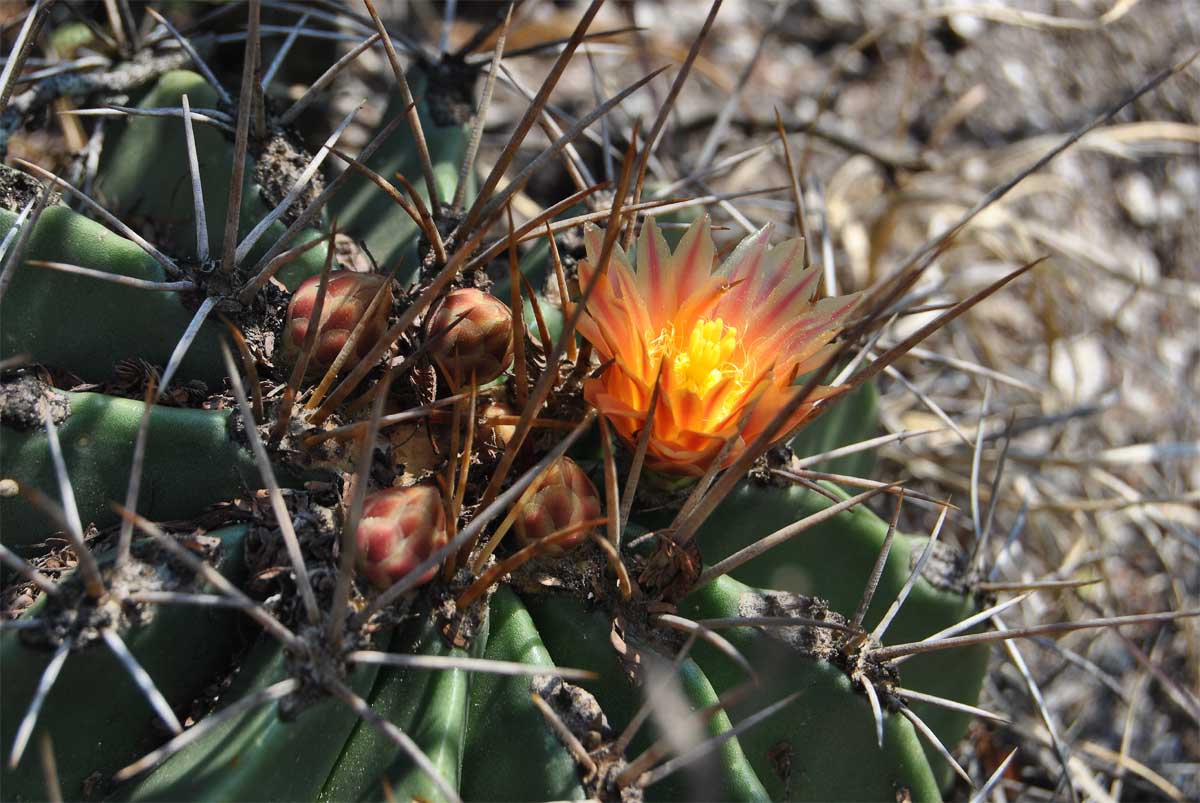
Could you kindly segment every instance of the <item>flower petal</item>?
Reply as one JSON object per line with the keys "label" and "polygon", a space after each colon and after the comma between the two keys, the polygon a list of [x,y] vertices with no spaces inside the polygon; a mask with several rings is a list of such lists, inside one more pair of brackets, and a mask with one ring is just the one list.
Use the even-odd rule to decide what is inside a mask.
{"label": "flower petal", "polygon": [[846,319],[863,299],[861,294],[849,295],[823,299],[815,304],[809,312],[782,328],[776,333],[765,340],[761,348],[770,350],[774,353],[791,354],[804,350],[807,344],[810,349],[815,345],[822,345],[834,337],[840,330]]}
{"label": "flower petal", "polygon": [[677,282],[675,295],[679,305],[683,305],[691,296],[700,291],[712,273],[715,256],[715,247],[712,239],[710,217],[706,214],[692,223],[672,254],[667,273]]}
{"label": "flower petal", "polygon": [[645,302],[649,314],[652,331],[660,331],[671,322],[674,312],[678,305],[675,282],[668,274],[671,252],[653,217],[645,220],[637,244],[636,267],[636,279],[638,288]]}
{"label": "flower petal", "polygon": [[[614,246],[605,277],[600,279],[588,304],[589,312],[595,311],[593,318],[604,331],[605,339],[614,345],[635,371],[646,372],[647,336],[651,329],[649,316],[631,268],[622,249]],[[603,250],[602,238],[598,229],[589,227],[584,230],[587,258],[579,263],[580,277],[584,287],[591,281],[597,268],[596,264]]]}
{"label": "flower petal", "polygon": [[817,268],[811,267],[798,272],[793,276],[786,278],[765,297],[755,302],[755,314],[751,328],[747,329],[746,337],[752,342],[776,332],[788,321],[793,320],[808,311],[811,305],[811,299],[817,288],[817,283],[820,273]]}
{"label": "flower petal", "polygon": [[718,272],[726,278],[726,289],[716,309],[717,315],[727,321],[748,318],[752,303],[763,277],[763,268],[767,259],[769,239],[773,224],[767,224],[757,232],[744,238],[722,265]]}
{"label": "flower petal", "polygon": [[728,280],[732,281],[745,275],[746,266],[744,267],[748,253],[753,250],[760,250],[765,251],[773,225],[769,223],[758,230],[742,239],[716,270],[715,273],[724,277]]}

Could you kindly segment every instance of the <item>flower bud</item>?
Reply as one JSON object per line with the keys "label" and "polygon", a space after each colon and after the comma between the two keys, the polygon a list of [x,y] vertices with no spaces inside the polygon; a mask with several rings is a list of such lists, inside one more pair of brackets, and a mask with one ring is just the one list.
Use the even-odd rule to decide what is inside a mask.
{"label": "flower bud", "polygon": [[[381,285],[390,280],[385,276],[344,271],[331,272],[321,313],[321,319],[308,369],[309,373],[324,372],[334,361],[354,329],[362,319]],[[312,276],[303,282],[293,295],[288,311],[283,336],[283,353],[286,361],[293,362],[299,358],[309,327],[319,288],[320,276]],[[364,357],[383,335],[391,308],[391,293],[389,288],[373,313],[357,343],[355,351],[358,358]]]}
{"label": "flower bud", "polygon": [[[419,485],[381,490],[367,496],[357,532],[358,571],[377,588],[385,589],[410,573],[415,567],[448,542],[445,511],[439,491],[434,486]],[[437,574],[437,567],[432,567],[419,578],[418,585],[429,582]]]}
{"label": "flower bud", "polygon": [[473,373],[477,384],[489,382],[501,375],[512,362],[512,315],[508,307],[494,297],[477,289],[467,288],[450,292],[432,313],[428,328],[428,338],[438,338],[431,348],[432,355],[445,376],[457,385],[469,383]]}
{"label": "flower bud", "polygon": [[[583,470],[571,458],[561,457],[534,482],[532,494],[523,501],[513,527],[518,539],[524,546],[561,530],[601,515],[601,503],[596,488]],[[557,555],[588,540],[588,530],[583,530],[548,548],[546,554]]]}

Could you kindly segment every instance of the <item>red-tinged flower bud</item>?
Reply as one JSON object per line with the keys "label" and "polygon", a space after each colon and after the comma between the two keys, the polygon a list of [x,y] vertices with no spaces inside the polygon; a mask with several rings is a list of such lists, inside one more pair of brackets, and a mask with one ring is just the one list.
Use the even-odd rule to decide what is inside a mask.
{"label": "red-tinged flower bud", "polygon": [[[378,491],[367,496],[357,533],[358,571],[377,588],[385,589],[410,573],[415,567],[448,542],[445,510],[438,490],[427,484]],[[437,567],[432,567],[421,576],[418,585],[429,582],[437,574]]]}
{"label": "red-tinged flower bud", "polygon": [[[323,373],[334,361],[354,329],[363,318],[380,287],[389,280],[384,276],[345,271],[331,272],[322,309],[320,326],[308,368],[308,373]],[[304,281],[293,295],[288,311],[283,336],[284,357],[287,362],[294,362],[299,358],[309,327],[319,288],[320,276],[313,276]],[[356,343],[355,356],[360,358],[366,355],[386,331],[392,297],[389,287]]]}
{"label": "red-tinged flower bud", "polygon": [[467,288],[450,292],[432,313],[428,329],[428,338],[438,338],[431,348],[432,355],[445,376],[457,385],[469,383],[473,374],[478,385],[489,382],[501,375],[512,362],[512,316],[508,307],[494,297],[477,289]]}
{"label": "red-tinged flower bud", "polygon": [[[514,530],[520,542],[525,545],[582,522],[601,517],[601,500],[594,485],[583,470],[570,458],[562,457],[535,481],[532,494],[523,503],[514,523]],[[547,554],[557,555],[588,540],[588,530],[583,530],[547,549]]]}

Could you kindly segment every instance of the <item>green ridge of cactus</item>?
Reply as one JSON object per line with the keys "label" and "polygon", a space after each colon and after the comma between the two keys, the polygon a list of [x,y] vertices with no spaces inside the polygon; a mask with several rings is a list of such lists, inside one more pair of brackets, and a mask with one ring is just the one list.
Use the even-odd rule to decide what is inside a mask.
{"label": "green ridge of cactus", "polygon": [[[828,601],[832,609],[848,617],[854,615],[866,583],[886,537],[888,524],[863,506],[842,513],[734,570],[731,576],[751,585],[819,597]],[[832,506],[834,501],[804,487],[770,488],[749,481],[739,485],[696,533],[705,560],[712,564],[784,526]],[[963,556],[948,544],[936,554],[943,555],[918,580],[886,634],[888,644],[918,641],[975,613],[980,609],[957,562]],[[912,657],[902,668],[906,687],[955,700],[977,700],[986,673],[989,650],[986,644]],[[928,538],[897,533],[863,624],[868,631],[874,629],[905,583]],[[915,703],[911,706],[946,744],[955,744],[964,736],[971,716],[936,706]],[[930,758],[946,781],[950,769],[932,748]],[[822,484],[834,497],[849,498],[847,493],[833,484]]]}
{"label": "green ridge of cactus", "polygon": [[[410,735],[450,785],[457,789],[463,762],[468,699],[473,680],[468,672],[458,669],[440,671],[384,668],[368,700],[375,711]],[[319,799],[328,801],[351,800],[386,800],[385,783],[394,799],[439,800],[442,796],[440,790],[400,749],[367,722],[359,720],[322,789]],[[437,631],[435,617],[426,616],[392,638],[389,653],[466,658],[469,651],[449,646]],[[472,652],[480,652],[487,639],[486,627],[472,643]]]}
{"label": "green ridge of cactus", "polygon": [[[734,644],[763,680],[760,691],[730,706],[734,722],[795,691],[801,694],[789,716],[773,716],[739,737],[772,799],[841,800],[883,800],[887,799],[940,800],[939,788],[913,726],[897,714],[885,711],[883,751],[876,747],[873,717],[865,695],[855,690],[851,675],[830,660],[818,658],[754,628],[732,628],[721,633]],[[761,592],[725,576],[692,594],[681,609],[696,619],[742,616],[746,596],[759,597]],[[705,643],[696,645],[697,660],[721,693],[745,681],[741,669]]]}
{"label": "green ridge of cactus", "polygon": [[[142,513],[160,521],[193,518],[211,504],[241,495],[258,484],[260,474],[249,451],[232,439],[229,412],[155,406],[150,415],[142,493]],[[124,499],[133,460],[134,445],[144,408],[143,402],[92,393],[69,393],[71,413],[60,426],[59,435],[82,523],[105,527],[119,519],[110,502]],[[57,487],[46,432],[19,432],[0,424],[0,476],[36,488],[51,498],[57,498]],[[0,497],[0,528],[3,543],[11,548],[39,543],[51,528],[45,514],[22,496]]]}
{"label": "green ridge of cactus", "polygon": [[[481,675],[472,679],[465,752],[471,759],[464,764],[461,791],[465,801],[577,800],[585,797],[574,761],[559,740],[546,728],[543,717],[531,701],[530,678]],[[516,593],[506,586],[501,586],[491,597],[488,622],[488,636],[483,658],[512,661],[551,668],[554,664],[531,617]]]}
{"label": "green ridge of cactus", "polygon": [[[654,692],[644,685],[640,690],[630,684],[626,668],[613,650],[611,640],[612,620],[598,610],[591,610],[579,600],[551,595],[531,597],[528,602],[532,614],[557,664],[588,667],[600,675],[596,681],[581,684],[595,694],[615,731],[623,731],[646,695]],[[735,736],[724,743],[709,760],[720,767],[718,786],[703,793],[716,799],[736,801],[757,801],[770,799],[743,752],[739,738]],[[693,712],[716,702],[713,686],[692,660],[685,660],[681,674],[681,690]],[[687,799],[693,791],[677,776],[647,790],[649,799],[660,800]],[[654,661],[662,671],[666,658],[639,638],[626,634],[626,640],[642,652],[641,660]],[[731,726],[728,716],[723,713],[704,725],[706,735],[715,736],[726,732]],[[637,754],[651,746],[656,728],[639,733],[631,743],[630,754]]]}
{"label": "green ridge of cactus", "polygon": [[[64,369],[87,381],[105,381],[112,377],[115,364],[122,359],[139,356],[155,364],[166,365],[175,344],[193,316],[177,293],[148,291],[23,264],[16,267],[11,283],[0,302],[0,352],[7,356],[28,354],[31,360]],[[61,262],[154,282],[168,281],[161,266],[139,246],[64,206],[52,204],[43,211],[23,254],[23,263],[33,260]],[[206,322],[180,366],[178,376],[218,384],[223,376],[218,347],[218,322]],[[0,208],[0,238],[12,228],[17,214]]]}
{"label": "green ridge of cactus", "polygon": [[[315,799],[357,720],[355,714],[332,699],[321,699],[309,708],[285,720],[277,702],[244,713],[212,729],[145,776],[118,788],[111,799],[117,801],[206,800],[237,801],[291,801]],[[272,638],[264,634],[251,650],[227,696],[231,703],[289,677],[286,650]],[[357,666],[345,683],[360,696],[369,690],[378,672],[378,667]]]}
{"label": "green ridge of cactus", "polygon": [[[694,780],[687,776],[675,775],[649,788],[656,799],[665,800],[697,799],[712,796],[714,788],[722,798],[732,801],[768,801],[771,797],[746,754],[741,740],[735,736],[719,754],[720,773],[700,773]],[[719,706],[720,695],[713,682],[695,660],[690,657],[682,662],[679,671],[679,682],[685,697],[699,710]],[[722,709],[707,723],[706,732],[711,738],[730,732],[734,725],[730,718],[730,713]]]}
{"label": "green ridge of cactus", "polygon": [[[120,216],[151,219],[158,234],[182,257],[196,260],[195,217],[183,122],[177,117],[134,117],[125,124],[124,130],[107,152],[96,183],[98,193]],[[203,181],[208,236],[213,257],[218,257],[224,238],[230,186],[230,165],[233,155],[233,137],[210,125],[195,123],[193,127],[200,174]],[[197,73],[179,69],[166,73],[138,104],[139,108],[181,108],[185,93],[192,109],[219,108],[217,92]],[[274,207],[256,181],[252,154],[244,174],[238,242]],[[308,250],[278,272],[275,277],[292,290],[307,277],[320,271],[324,257],[320,248]],[[266,231],[244,260],[253,265],[284,232],[285,223],[276,220]],[[321,235],[309,228],[292,243],[297,246]],[[147,164],[155,164],[155,170],[147,171]]]}
{"label": "green ridge of cactus", "polygon": [[[825,658],[797,653],[748,628],[722,632],[738,646],[764,682],[748,699],[730,706],[730,719],[708,723],[709,732],[718,732],[798,690],[806,692],[798,701],[725,743],[716,756],[721,767],[719,791],[706,790],[718,800],[868,800],[890,798],[901,788],[909,789],[915,800],[940,800],[937,785],[912,726],[897,715],[886,719],[884,752],[876,749],[871,714],[866,698],[854,689],[845,671]],[[584,685],[594,692],[616,730],[622,729],[642,701],[641,693],[629,686],[626,673],[610,644],[611,619],[573,599],[550,596],[530,601],[531,610],[557,663],[592,667],[601,677]],[[694,711],[711,701],[697,692],[723,694],[748,681],[743,670],[699,643],[692,652],[700,669],[683,688]],[[691,598],[682,609],[695,618],[739,616],[736,594],[755,591],[724,577]],[[823,771],[781,779],[777,765],[780,748],[791,752],[792,760]],[[659,799],[654,786],[647,789],[648,799],[679,800],[689,790],[678,786]],[[644,737],[635,741],[632,754],[648,745]],[[626,636],[626,641],[645,651],[646,645]]]}

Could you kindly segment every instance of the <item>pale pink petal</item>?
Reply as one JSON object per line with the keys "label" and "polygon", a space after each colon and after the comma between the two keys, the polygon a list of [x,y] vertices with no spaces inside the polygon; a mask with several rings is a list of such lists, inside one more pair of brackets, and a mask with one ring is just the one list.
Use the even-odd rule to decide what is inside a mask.
{"label": "pale pink petal", "polygon": [[[758,230],[742,239],[738,244],[726,257],[714,273],[722,276],[731,281],[747,274],[746,257],[752,251],[765,251],[769,243],[769,238],[773,225],[769,223]],[[757,264],[762,254],[753,258]]]}
{"label": "pale pink petal", "polygon": [[755,305],[756,314],[746,334],[747,340],[752,343],[760,338],[775,333],[788,322],[807,312],[812,304],[810,300],[817,287],[817,281],[820,275],[818,269],[810,268],[796,273],[794,277],[790,277],[774,288],[770,294]]}
{"label": "pale pink petal", "polygon": [[672,255],[666,273],[675,280],[675,297],[681,307],[692,295],[702,291],[712,272],[715,255],[715,247],[712,240],[710,219],[708,215],[704,215],[691,224]]}
{"label": "pale pink petal", "polygon": [[751,314],[752,302],[757,293],[757,286],[762,279],[762,269],[767,258],[771,224],[767,224],[757,232],[743,239],[721,266],[718,273],[725,277],[727,288],[717,305],[716,314],[728,323],[732,320],[748,320]]}
{"label": "pale pink petal", "polygon": [[839,348],[838,344],[828,343],[820,344],[819,339],[807,345],[803,352],[798,351],[791,354],[779,365],[779,374],[781,378],[795,377],[794,383],[800,383],[798,378],[803,376],[821,367],[828,358]]}
{"label": "pale pink petal", "polygon": [[821,343],[827,342],[840,331],[846,320],[862,300],[862,294],[852,295],[823,299],[815,304],[808,312],[785,325],[769,336],[755,344],[756,350],[765,353],[789,354],[801,349],[807,341],[815,340]]}
{"label": "pale pink petal", "polygon": [[637,286],[645,302],[653,330],[659,331],[670,322],[678,305],[675,283],[667,272],[671,268],[670,249],[652,217],[645,221],[637,243],[636,272]]}
{"label": "pale pink petal", "polygon": [[[597,263],[603,251],[604,231],[588,223],[585,227],[585,246],[587,260],[594,265]],[[615,245],[612,251],[611,262],[622,265],[628,273],[632,274],[632,267],[629,263],[626,255],[620,245]]]}
{"label": "pale pink petal", "polygon": [[796,237],[785,241],[771,248],[762,271],[762,276],[755,299],[756,303],[763,301],[768,295],[781,287],[785,287],[804,271],[803,262],[806,251],[804,238]]}

